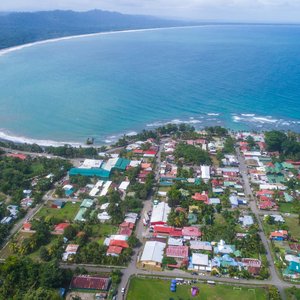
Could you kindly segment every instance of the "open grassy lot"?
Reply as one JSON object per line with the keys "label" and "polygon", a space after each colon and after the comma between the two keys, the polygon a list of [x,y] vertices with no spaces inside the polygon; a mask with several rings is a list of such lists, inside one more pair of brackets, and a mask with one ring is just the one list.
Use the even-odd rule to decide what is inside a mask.
{"label": "open grassy lot", "polygon": [[279,211],[283,213],[298,213],[297,207],[295,206],[293,202],[285,203],[287,202],[280,202],[279,205]]}
{"label": "open grassy lot", "polygon": [[285,292],[286,294],[287,300],[300,300],[300,289],[295,287],[290,288],[286,289],[285,288]]}
{"label": "open grassy lot", "polygon": [[289,233],[291,237],[298,239],[300,239],[300,227],[298,219],[298,216],[290,216],[286,217],[284,216],[285,221],[289,229]]}
{"label": "open grassy lot", "polygon": [[107,224],[94,224],[96,225],[91,225],[92,229],[92,236],[99,244],[103,245],[103,243],[105,239],[106,236],[117,233],[118,227],[113,225]]}
{"label": "open grassy lot", "polygon": [[[11,241],[7,243],[4,248],[1,249],[0,254],[0,259],[5,259],[9,256],[14,254],[13,253],[10,247],[11,243]],[[20,232],[15,236],[15,240],[19,243],[21,243],[25,238],[29,238],[33,233],[25,232]]]}
{"label": "open grassy lot", "polygon": [[48,202],[47,206],[45,206],[36,214],[35,218],[48,217],[55,217],[63,220],[67,220],[71,222],[73,221],[80,207],[80,203],[76,202],[77,203],[67,202],[63,208],[59,209],[50,207],[51,203],[52,202]]}
{"label": "open grassy lot", "polygon": [[171,299],[177,300],[181,299],[188,300],[196,299],[207,300],[241,300],[239,299],[248,300],[263,300],[267,299],[267,292],[261,288],[238,288],[230,286],[217,284],[218,285],[213,286],[205,284],[193,284],[193,286],[197,286],[200,291],[198,295],[192,298],[190,285],[181,285],[177,286],[177,291],[174,293],[170,291],[170,280],[150,279],[135,278],[131,280],[128,293],[127,300],[145,299],[150,300],[167,300]]}

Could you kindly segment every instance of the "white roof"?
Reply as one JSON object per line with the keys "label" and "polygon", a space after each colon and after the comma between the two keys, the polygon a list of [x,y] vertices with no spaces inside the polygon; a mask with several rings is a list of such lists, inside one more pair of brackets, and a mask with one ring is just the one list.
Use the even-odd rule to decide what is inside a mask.
{"label": "white roof", "polygon": [[209,203],[211,204],[215,204],[213,205],[217,204],[221,204],[219,203],[221,202],[219,198],[209,198]]}
{"label": "white roof", "polygon": [[229,198],[230,203],[233,205],[238,206],[238,199],[235,195],[231,195]]}
{"label": "white roof", "polygon": [[168,241],[168,245],[177,246],[182,246],[183,244],[183,240],[181,239],[169,237]]}
{"label": "white roof", "polygon": [[104,221],[112,219],[111,218],[111,216],[106,212],[101,212],[103,213],[99,213],[97,217],[98,219]]}
{"label": "white roof", "polygon": [[137,160],[134,160],[130,161],[130,162],[129,166],[134,167],[136,167],[140,165],[141,163],[141,161]]}
{"label": "white roof", "polygon": [[201,178],[204,179],[210,179],[210,166],[208,166],[202,165],[201,168]]}
{"label": "white roof", "polygon": [[162,263],[163,256],[166,245],[165,243],[156,241],[147,241],[145,245],[141,259],[141,261],[153,261],[158,263]]}
{"label": "white roof", "polygon": [[126,181],[124,181],[120,184],[119,189],[120,190],[127,190],[128,186],[129,186],[130,182]]}
{"label": "white roof", "polygon": [[103,167],[104,170],[111,171],[111,170],[116,164],[119,158],[117,157],[113,158],[112,158],[107,161]]}
{"label": "white roof", "polygon": [[245,215],[245,216],[239,218],[239,221],[243,223],[243,226],[249,226],[253,224],[254,224],[254,222],[253,217],[249,215]]}
{"label": "white roof", "polygon": [[110,240],[113,240],[126,241],[128,240],[128,236],[126,235],[111,235],[110,238]]}
{"label": "white roof", "polygon": [[207,254],[193,253],[192,256],[192,264],[195,265],[207,266],[209,265],[208,256]]}
{"label": "white roof", "polygon": [[[273,217],[275,222],[279,222],[284,223],[285,222],[284,218],[280,215],[277,215],[273,214],[269,216]],[[264,215],[264,219],[265,218],[269,215]]]}
{"label": "white roof", "polygon": [[100,196],[106,196],[106,195],[108,192],[109,188],[112,183],[112,181],[107,181],[103,186],[103,188],[100,194]]}
{"label": "white roof", "polygon": [[73,188],[73,186],[69,184],[65,185],[63,187],[64,190],[69,190]]}
{"label": "white roof", "polygon": [[98,194],[100,190],[98,189],[100,188],[95,187],[90,191],[89,196],[94,197]]}
{"label": "white roof", "polygon": [[103,204],[100,206],[101,211],[102,210],[106,210],[108,207],[110,203],[108,202]]}
{"label": "white roof", "polygon": [[100,168],[103,162],[103,160],[87,159],[85,159],[81,166],[79,168],[89,169],[96,168]]}
{"label": "white roof", "polygon": [[153,209],[151,219],[150,221],[151,223],[162,222],[166,223],[167,221],[168,216],[171,210],[171,209],[168,205],[168,204],[164,202],[160,202],[160,203],[154,206]]}

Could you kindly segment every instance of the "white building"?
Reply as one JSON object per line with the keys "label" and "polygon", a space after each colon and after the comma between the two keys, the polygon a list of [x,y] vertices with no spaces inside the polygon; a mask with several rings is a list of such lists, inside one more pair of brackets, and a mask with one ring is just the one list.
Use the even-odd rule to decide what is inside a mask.
{"label": "white building", "polygon": [[140,261],[145,265],[153,266],[157,266],[160,267],[162,263],[164,252],[166,245],[165,243],[156,241],[147,241],[144,248]]}
{"label": "white building", "polygon": [[153,207],[152,215],[150,220],[150,224],[153,225],[163,225],[167,223],[168,216],[171,210],[167,203],[163,202],[161,202],[159,203]]}
{"label": "white building", "polygon": [[197,253],[193,253],[192,256],[192,262],[193,268],[194,270],[211,271],[211,263],[209,262],[208,255],[206,254]]}
{"label": "white building", "polygon": [[204,181],[208,181],[210,178],[210,166],[203,165],[199,168],[201,168],[201,177]]}

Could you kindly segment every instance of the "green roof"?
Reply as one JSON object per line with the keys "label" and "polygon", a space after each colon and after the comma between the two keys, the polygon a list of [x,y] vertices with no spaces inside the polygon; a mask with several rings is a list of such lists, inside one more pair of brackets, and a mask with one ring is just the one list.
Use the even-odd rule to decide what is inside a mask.
{"label": "green roof", "polygon": [[269,183],[281,183],[285,182],[285,179],[283,175],[281,174],[268,174],[267,176]]}
{"label": "green roof", "polygon": [[294,169],[294,166],[292,164],[285,162],[283,162],[282,165],[283,168],[288,169]]}
{"label": "green roof", "polygon": [[300,273],[300,264],[296,262],[292,261],[291,260],[289,267],[288,266],[289,271],[296,272],[296,273]]}
{"label": "green roof", "polygon": [[81,175],[83,176],[94,177],[94,176],[99,177],[104,179],[108,179],[110,175],[110,172],[106,170],[100,168],[98,169],[92,169],[76,168],[72,168],[71,170],[70,168],[69,174],[70,176]]}
{"label": "green roof", "polygon": [[83,217],[84,214],[87,210],[87,208],[83,207],[84,208],[80,208],[77,214],[74,219],[76,221],[85,221],[85,219]]}
{"label": "green roof", "polygon": [[89,208],[94,204],[94,201],[91,199],[84,199],[80,206],[82,209],[82,207]]}
{"label": "green roof", "polygon": [[122,170],[124,170],[122,171],[126,170],[126,167],[130,164],[130,160],[121,158],[120,157],[113,168],[115,169]]}

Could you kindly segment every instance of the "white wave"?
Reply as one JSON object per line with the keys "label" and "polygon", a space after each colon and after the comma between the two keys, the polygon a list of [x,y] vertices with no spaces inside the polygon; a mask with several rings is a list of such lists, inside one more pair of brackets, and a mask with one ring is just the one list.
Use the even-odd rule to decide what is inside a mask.
{"label": "white wave", "polygon": [[219,113],[207,113],[208,116],[219,116],[221,114]]}
{"label": "white wave", "polygon": [[241,116],[250,117],[254,117],[256,115],[254,114],[241,114]]}
{"label": "white wave", "polygon": [[138,134],[137,132],[133,131],[127,133],[124,135],[129,136],[134,136]]}
{"label": "white wave", "polygon": [[41,146],[53,146],[57,147],[59,146],[70,145],[73,147],[85,147],[86,145],[82,143],[74,142],[61,142],[50,140],[37,139],[29,138],[22,136],[16,136],[0,131],[0,139],[9,141],[17,143],[26,144],[24,143],[31,144],[37,144]]}
{"label": "white wave", "polygon": [[263,123],[277,123],[278,121],[277,119],[273,119],[270,117],[253,117],[253,122],[257,121]]}

